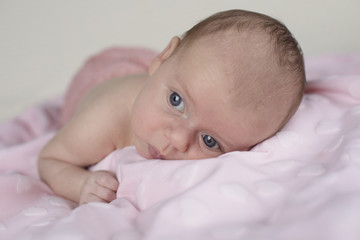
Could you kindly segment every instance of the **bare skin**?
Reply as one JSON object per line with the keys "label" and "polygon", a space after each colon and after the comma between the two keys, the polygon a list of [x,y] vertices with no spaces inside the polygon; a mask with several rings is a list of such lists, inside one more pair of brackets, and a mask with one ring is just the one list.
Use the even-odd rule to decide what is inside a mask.
{"label": "bare skin", "polygon": [[[40,176],[57,194],[80,204],[94,201],[109,202],[115,199],[119,183],[111,173],[105,171],[89,172],[86,168],[98,162],[113,151],[131,145],[135,146],[140,155],[146,158],[173,159],[196,159],[216,157],[224,153],[236,150],[247,150],[275,133],[279,128],[278,124],[287,114],[279,109],[266,107],[267,111],[254,111],[247,105],[234,105],[234,96],[230,93],[234,79],[229,75],[224,62],[230,60],[219,57],[224,49],[208,41],[196,44],[185,54],[173,54],[180,42],[180,38],[174,37],[169,44],[154,61],[150,67],[148,74],[136,75],[108,81],[94,88],[84,96],[72,118],[41,151],[38,163]],[[248,61],[253,55],[257,48],[247,48],[238,60],[244,65],[243,70],[236,77],[240,79],[250,79],[254,74],[249,70],[253,63]],[[259,72],[259,68],[253,71]]]}
{"label": "bare skin", "polygon": [[115,199],[115,193],[119,183],[113,175],[107,172],[103,171],[92,173],[84,168],[96,163],[112,151],[116,149],[120,149],[131,144],[131,132],[129,131],[131,107],[136,97],[146,81],[148,74],[142,74],[108,81],[86,94],[79,104],[78,109],[68,124],[58,132],[58,134],[48,143],[42,151],[39,157],[39,171],[42,179],[47,182],[52,189],[59,195],[78,203],[82,204],[87,202],[96,201],[108,202]]}

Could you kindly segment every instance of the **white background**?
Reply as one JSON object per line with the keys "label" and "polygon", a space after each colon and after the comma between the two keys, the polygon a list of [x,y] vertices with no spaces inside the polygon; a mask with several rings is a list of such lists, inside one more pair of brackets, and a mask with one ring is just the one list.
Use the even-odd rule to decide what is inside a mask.
{"label": "white background", "polygon": [[0,0],[0,122],[11,118],[27,107],[39,102],[62,94],[71,78],[87,57],[105,48],[118,45],[123,46],[145,46],[159,51],[165,46],[172,36],[181,34],[200,20],[218,11],[235,8],[251,10],[264,13],[283,21],[299,41],[306,57],[328,54],[353,54],[360,53],[360,0],[303,0],[299,1],[285,0],[142,0],[17,0]]}

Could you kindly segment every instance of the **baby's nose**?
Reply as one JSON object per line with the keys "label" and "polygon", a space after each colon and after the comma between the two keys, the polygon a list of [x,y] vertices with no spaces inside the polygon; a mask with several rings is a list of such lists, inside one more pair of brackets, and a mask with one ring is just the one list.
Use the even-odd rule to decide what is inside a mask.
{"label": "baby's nose", "polygon": [[178,151],[182,152],[186,152],[188,149],[191,143],[192,139],[192,130],[183,125],[176,125],[178,126],[174,126],[168,127],[164,129],[164,133],[165,137],[169,140],[170,144]]}

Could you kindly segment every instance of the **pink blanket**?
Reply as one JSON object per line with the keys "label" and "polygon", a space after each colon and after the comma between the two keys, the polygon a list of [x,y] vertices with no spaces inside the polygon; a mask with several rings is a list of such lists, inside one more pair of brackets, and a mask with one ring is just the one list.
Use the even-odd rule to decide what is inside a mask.
{"label": "pink blanket", "polygon": [[113,152],[93,168],[114,171],[121,184],[117,192],[117,199],[110,203],[92,203],[80,206],[54,195],[48,187],[38,179],[36,165],[37,153],[58,128],[58,120],[63,103],[62,98],[36,105],[17,117],[0,125],[0,239],[92,239],[159,240],[164,239],[249,240],[302,240],[306,239],[347,240],[360,240],[360,56],[334,56],[307,59],[307,74],[310,80],[306,94],[298,111],[292,120],[275,136],[258,145],[251,152],[233,152],[214,159],[174,161],[150,160],[144,159],[131,147]]}

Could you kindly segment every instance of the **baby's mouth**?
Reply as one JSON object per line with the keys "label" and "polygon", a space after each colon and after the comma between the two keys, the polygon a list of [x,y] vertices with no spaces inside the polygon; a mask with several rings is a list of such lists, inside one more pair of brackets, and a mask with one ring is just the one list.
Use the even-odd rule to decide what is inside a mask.
{"label": "baby's mouth", "polygon": [[149,144],[148,150],[150,154],[151,158],[156,159],[158,159],[163,160],[164,158],[164,156],[160,154],[160,152],[154,147],[150,145]]}

